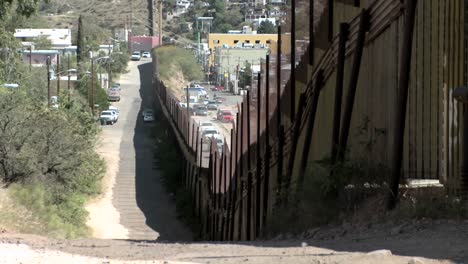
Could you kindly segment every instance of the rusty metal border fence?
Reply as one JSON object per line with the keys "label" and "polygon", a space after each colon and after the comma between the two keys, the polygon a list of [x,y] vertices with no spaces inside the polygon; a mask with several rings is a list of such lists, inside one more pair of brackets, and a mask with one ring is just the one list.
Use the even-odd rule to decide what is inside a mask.
{"label": "rusty metal border fence", "polygon": [[[221,154],[215,145],[208,145],[203,142],[197,124],[191,119],[188,111],[180,106],[177,99],[159,79],[154,78],[154,92],[172,125],[184,153],[184,183],[191,193],[193,200],[193,207],[202,224],[201,238],[213,240],[252,240],[263,234],[277,206],[287,203],[291,193],[300,192],[304,178],[309,177],[307,169],[314,151],[317,131],[323,127],[321,116],[328,111],[322,100],[333,88],[333,111],[328,115],[333,124],[328,131],[328,150],[332,155],[332,161],[341,162],[345,159],[351,135],[357,128],[352,125],[353,113],[357,105],[356,97],[359,92],[364,53],[391,28],[396,32],[402,31],[403,35],[396,34],[396,48],[400,53],[393,68],[400,73],[396,77],[398,85],[393,93],[401,97],[385,109],[394,111],[388,128],[394,130],[390,135],[392,174],[385,180],[393,186],[389,194],[388,207],[392,209],[398,196],[400,178],[408,173],[408,156],[408,131],[405,126],[416,112],[412,111],[415,78],[411,77],[415,63],[411,51],[416,48],[412,36],[422,29],[415,11],[422,6],[415,0],[378,0],[355,12],[356,16],[348,22],[341,22],[340,30],[333,30],[333,9],[333,2],[328,10],[329,34],[337,32],[329,38],[329,47],[318,56],[316,51],[313,26],[309,30],[309,43],[303,51],[292,45],[287,63],[290,63],[293,74],[283,75],[282,50],[285,28],[279,27],[279,40],[277,53],[266,57],[261,66],[261,72],[253,78],[254,82],[242,103],[231,133],[230,146],[226,141]],[[295,78],[299,75],[307,80],[305,87],[298,86]],[[314,14],[314,2],[310,1],[309,14]],[[436,21],[453,21],[446,15],[444,19],[439,16]],[[455,6],[446,5],[450,12],[455,12]],[[154,71],[157,72],[157,63],[154,59]],[[409,103],[405,94],[409,88]],[[344,76],[350,69],[349,79]],[[447,96],[445,102],[452,100]],[[312,17],[309,23],[315,23]],[[443,101],[438,97],[434,101]],[[284,76],[292,77],[286,80]]]}

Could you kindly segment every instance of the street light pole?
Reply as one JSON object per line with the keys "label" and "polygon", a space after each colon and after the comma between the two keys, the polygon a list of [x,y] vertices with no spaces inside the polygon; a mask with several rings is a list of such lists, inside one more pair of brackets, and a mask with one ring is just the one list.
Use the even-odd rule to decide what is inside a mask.
{"label": "street light pole", "polygon": [[60,54],[57,54],[57,97],[61,96],[60,95]]}
{"label": "street light pole", "polygon": [[68,79],[67,83],[68,95],[68,101],[70,101],[71,94],[70,85],[70,54],[67,55],[68,61]]}
{"label": "street light pole", "polygon": [[32,63],[32,49],[33,47],[31,43],[29,53],[29,71],[31,71]]}
{"label": "street light pole", "polygon": [[109,60],[108,65],[108,87],[110,88],[112,82],[111,67],[111,63]]}
{"label": "street light pole", "polygon": [[47,82],[48,92],[48,96],[47,101],[48,99],[48,104],[49,108],[51,107],[51,103],[50,99],[51,97],[50,80],[50,56],[48,56],[46,61],[47,69]]}
{"label": "street light pole", "polygon": [[94,59],[91,59],[91,84],[92,90],[91,103],[91,107],[93,115],[94,115]]}

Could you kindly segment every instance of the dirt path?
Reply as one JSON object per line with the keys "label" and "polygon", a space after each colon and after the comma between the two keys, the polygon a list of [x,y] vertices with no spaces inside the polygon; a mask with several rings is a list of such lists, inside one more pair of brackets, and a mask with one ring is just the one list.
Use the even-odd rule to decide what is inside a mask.
{"label": "dirt path", "polygon": [[[106,187],[102,197],[87,207],[90,214],[88,225],[93,231],[93,237],[98,238],[151,240],[178,241],[190,241],[192,238],[190,230],[178,221],[173,198],[164,189],[160,173],[154,166],[154,144],[151,133],[153,125],[144,123],[140,115],[140,109],[151,108],[153,102],[151,88],[151,64],[146,61],[130,62],[129,72],[121,76],[121,102],[113,103],[120,111],[120,116],[118,122],[111,126],[103,126],[102,141],[99,151],[102,156],[106,160],[108,169],[104,182]],[[165,153],[156,153],[161,156]]]}
{"label": "dirt path", "polygon": [[[334,231],[325,229],[317,238],[300,240],[294,239],[274,241],[258,241],[247,243],[230,244],[216,243],[192,243],[188,244],[174,243],[158,243],[146,241],[122,240],[99,240],[93,239],[71,240],[58,240],[48,239],[36,236],[12,234],[0,234],[0,263],[50,263],[55,263],[50,261],[42,261],[50,256],[52,260],[59,259],[64,263],[205,263],[254,263],[258,264],[281,263],[341,263],[360,264],[387,263],[418,264],[443,263],[467,263],[468,259],[466,228],[468,224],[462,224],[453,229],[451,223],[439,224],[437,229],[430,226],[419,226],[420,230],[414,229],[401,229],[397,235],[388,235],[391,231],[377,227],[358,235],[352,231],[350,235],[338,236],[342,232],[341,227]],[[319,237],[325,234],[333,238]],[[429,259],[436,258],[441,260]]]}

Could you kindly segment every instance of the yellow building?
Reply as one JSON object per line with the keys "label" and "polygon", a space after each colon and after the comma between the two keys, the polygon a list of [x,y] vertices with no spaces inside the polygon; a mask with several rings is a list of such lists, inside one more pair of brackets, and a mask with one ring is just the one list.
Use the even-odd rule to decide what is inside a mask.
{"label": "yellow building", "polygon": [[214,62],[215,48],[221,46],[226,45],[230,47],[254,47],[257,45],[264,45],[268,47],[272,46],[276,46],[277,39],[277,34],[224,34],[212,33],[208,35],[208,46],[211,52],[209,60],[209,65],[212,66]]}

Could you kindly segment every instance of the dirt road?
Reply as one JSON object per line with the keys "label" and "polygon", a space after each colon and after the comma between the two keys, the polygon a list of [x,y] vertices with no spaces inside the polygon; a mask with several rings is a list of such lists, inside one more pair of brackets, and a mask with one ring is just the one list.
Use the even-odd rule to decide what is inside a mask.
{"label": "dirt road", "polygon": [[[90,214],[88,224],[91,228],[95,238],[160,240],[167,241],[191,241],[191,232],[177,218],[173,198],[164,190],[159,171],[154,168],[154,144],[151,134],[152,126],[143,122],[141,115],[141,109],[150,108],[153,102],[151,87],[151,64],[147,60],[139,62],[130,62],[129,72],[121,77],[121,101],[112,104],[120,110],[120,116],[118,122],[113,125],[103,126],[102,142],[98,150],[107,162],[108,172],[104,180],[105,188],[103,196],[92,203],[87,207]],[[164,155],[164,153],[157,153],[157,155]]]}

